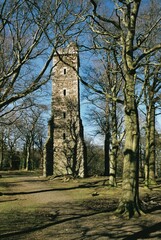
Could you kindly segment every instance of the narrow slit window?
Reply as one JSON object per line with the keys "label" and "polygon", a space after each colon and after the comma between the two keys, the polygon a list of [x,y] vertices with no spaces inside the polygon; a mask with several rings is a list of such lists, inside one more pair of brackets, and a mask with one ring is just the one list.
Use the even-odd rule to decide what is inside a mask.
{"label": "narrow slit window", "polygon": [[64,76],[67,72],[67,70],[68,69],[64,68]]}
{"label": "narrow slit window", "polygon": [[66,138],[66,134],[64,132],[63,134],[63,140],[67,139]]}
{"label": "narrow slit window", "polygon": [[63,92],[64,96],[66,96],[66,89],[64,89]]}
{"label": "narrow slit window", "polygon": [[65,120],[66,116],[66,112],[63,112],[63,117]]}

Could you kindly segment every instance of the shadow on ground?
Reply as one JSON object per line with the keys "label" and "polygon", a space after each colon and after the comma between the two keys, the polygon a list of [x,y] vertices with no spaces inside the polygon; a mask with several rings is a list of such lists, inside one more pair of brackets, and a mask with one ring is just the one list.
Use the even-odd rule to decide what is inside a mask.
{"label": "shadow on ground", "polygon": [[[90,240],[99,239],[122,239],[126,240],[143,239],[161,239],[161,222],[157,223],[153,221],[160,212],[137,219],[126,220],[116,217],[113,213],[118,203],[113,204],[111,198],[111,204],[106,203],[105,199],[96,199],[89,201],[85,201],[82,203],[71,203],[69,202],[61,205],[52,203],[42,206],[34,211],[29,210],[28,212],[23,211],[21,212],[17,211],[9,212],[5,214],[6,222],[4,216],[0,216],[4,220],[0,219],[1,224],[0,237],[1,240],[24,240],[22,239],[31,240],[35,240],[37,239],[42,240],[46,239],[61,240],[75,240],[92,239]],[[8,221],[8,226],[3,225],[3,224]]]}
{"label": "shadow on ground", "polygon": [[[161,239],[161,222],[152,224],[149,226],[148,222],[146,218],[134,219],[128,221],[117,217],[114,217],[112,212],[109,212],[109,209],[99,210],[89,209],[86,202],[81,204],[73,204],[67,203],[62,205],[61,207],[50,204],[50,206],[45,206],[38,211],[38,209],[34,212],[14,212],[6,214],[6,218],[11,220],[8,221],[9,227],[8,231],[0,234],[0,239],[4,240],[31,239],[50,239],[74,240],[92,239],[90,240],[99,239],[122,239],[126,240],[141,239]],[[16,216],[16,222],[12,222],[11,219],[15,220],[14,219],[13,215]],[[2,224],[1,227],[7,227]],[[92,204],[96,204],[95,200]]]}
{"label": "shadow on ground", "polygon": [[[153,196],[147,199],[145,197],[144,201],[147,206],[147,214],[136,219],[127,220],[117,217],[114,213],[118,203],[118,199],[114,195],[105,197],[101,196],[92,197],[88,199],[72,200],[72,194],[76,191],[70,191],[78,188],[83,195],[83,190],[89,188],[94,190],[99,186],[103,186],[104,180],[96,181],[91,181],[78,183],[72,186],[61,187],[57,187],[55,182],[55,187],[43,190],[39,189],[31,191],[8,191],[8,185],[6,185],[7,191],[1,196],[7,199],[0,201],[0,203],[4,206],[10,202],[11,206],[9,210],[5,209],[0,212],[0,239],[3,240],[70,240],[82,240],[86,239],[93,240],[117,239],[121,240],[146,239],[152,240],[161,239],[161,205],[159,205],[161,198],[161,196],[154,193]],[[41,198],[49,192],[49,196],[54,196],[58,198],[60,193],[65,199],[67,195],[71,197],[71,201],[66,201],[62,202],[49,200],[47,204],[37,202],[37,205],[33,207],[33,204],[30,197],[31,194],[37,195]],[[20,195],[25,196],[25,200],[31,201],[29,208],[16,208],[17,204],[21,205],[21,200]],[[25,184],[29,183],[37,186],[39,181],[36,179],[23,180]],[[9,187],[11,188],[17,184],[16,178],[14,181],[11,181]],[[52,185],[43,185],[49,187]],[[40,178],[41,184],[43,183]]]}

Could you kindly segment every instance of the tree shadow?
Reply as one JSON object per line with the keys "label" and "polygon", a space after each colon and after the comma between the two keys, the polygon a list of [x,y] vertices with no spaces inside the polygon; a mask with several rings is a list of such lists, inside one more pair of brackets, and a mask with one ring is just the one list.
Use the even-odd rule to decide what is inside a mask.
{"label": "tree shadow", "polygon": [[[98,187],[98,183],[102,182],[102,180],[98,181],[97,181],[89,183],[80,184],[76,186],[72,186],[70,187],[66,186],[66,187],[55,188],[45,189],[30,191],[26,191],[12,192],[1,192],[1,195],[7,196],[22,195],[34,194],[47,192],[62,191],[66,191],[78,189],[81,189],[94,188]],[[8,183],[7,187],[11,187],[12,185],[12,183]],[[29,181],[34,183],[35,181],[36,180],[31,180],[33,181]],[[28,182],[27,180],[26,182]]]}
{"label": "tree shadow", "polygon": [[10,199],[4,200],[0,200],[0,203],[8,202],[17,201],[19,199],[15,198],[17,199]]}
{"label": "tree shadow", "polygon": [[144,239],[160,239],[161,237],[161,222],[157,223],[151,226],[145,227],[142,228],[144,229],[131,235],[124,238],[123,240],[132,240],[141,239],[139,238]]}
{"label": "tree shadow", "polygon": [[161,210],[161,196],[160,194],[156,194],[156,193],[150,196],[149,195],[142,198],[141,202],[142,208],[144,212],[149,214],[156,211]]}
{"label": "tree shadow", "polygon": [[[71,213],[62,215],[61,218],[63,219],[59,219],[60,215],[60,207],[58,211],[57,209],[54,214],[46,214],[48,215],[44,216],[48,218],[44,221],[48,221],[47,223],[32,227],[28,227],[24,229],[20,230],[16,230],[12,232],[4,233],[0,234],[0,239],[14,239],[15,236],[16,240],[18,236],[26,234],[29,234],[37,231],[46,229],[50,227],[55,226],[73,221],[78,220],[80,220],[84,218],[89,217],[95,216],[101,213],[102,213],[102,211],[98,212],[92,212],[69,214]],[[83,212],[85,211],[80,211]],[[23,218],[23,215],[22,216]]]}
{"label": "tree shadow", "polygon": [[[1,230],[0,239],[12,240],[23,239],[30,239],[31,233],[33,236],[38,232],[43,232],[51,239],[61,239],[68,240],[66,239],[78,240],[113,239],[127,240],[142,239],[157,239],[161,238],[161,223],[157,223],[149,222],[143,218],[136,221],[128,221],[114,216],[114,210],[116,209],[118,201],[113,198],[104,199],[93,197],[92,199],[79,202],[72,202],[58,203],[56,204],[51,202],[50,204],[37,207],[38,214],[33,212],[31,213],[16,212],[11,211],[6,214],[6,228],[6,232]],[[59,191],[66,191],[78,189],[95,188],[104,184],[103,180],[97,180],[92,182],[84,182],[73,186],[69,186],[54,188],[31,191],[8,192],[4,192],[3,195],[9,196],[41,193]],[[159,195],[154,195],[146,201],[147,209],[147,213],[151,213],[158,210],[161,210],[161,205],[159,205],[161,198]],[[34,179],[23,180],[26,182],[35,183],[40,180]],[[12,225],[7,221],[12,217]],[[11,232],[11,225],[13,226],[13,230]],[[22,224],[28,221],[25,226]],[[5,201],[15,201],[15,199]],[[147,222],[151,225],[147,227]],[[39,239],[48,239],[47,237]],[[3,218],[2,215],[0,221]],[[156,203],[155,205],[151,203]],[[15,217],[18,216],[18,219]]]}
{"label": "tree shadow", "polygon": [[[62,239],[66,240],[69,239],[82,240],[89,239],[87,240],[104,239],[118,239],[123,240],[146,239],[156,239],[161,237],[161,223],[157,223],[147,227],[147,223],[144,218],[136,220],[130,221],[122,219],[117,217],[113,219],[115,206],[113,204],[113,208],[109,205],[102,205],[100,199],[94,199],[91,201],[86,201],[82,203],[75,202],[71,204],[70,202],[61,204],[50,203],[50,205],[42,207],[42,206],[35,212],[26,212],[25,214],[22,212],[13,212],[7,214],[12,214],[5,217],[8,219],[17,215],[20,218],[16,220],[20,225],[17,224],[14,230],[11,233],[11,224],[6,222],[9,231],[0,234],[0,239],[12,240],[21,239],[30,239],[30,236],[34,237],[34,234],[41,232],[45,232],[45,239]],[[22,224],[28,221],[27,226]],[[104,199],[104,204],[106,203],[106,199]],[[12,223],[14,227],[14,219]]]}

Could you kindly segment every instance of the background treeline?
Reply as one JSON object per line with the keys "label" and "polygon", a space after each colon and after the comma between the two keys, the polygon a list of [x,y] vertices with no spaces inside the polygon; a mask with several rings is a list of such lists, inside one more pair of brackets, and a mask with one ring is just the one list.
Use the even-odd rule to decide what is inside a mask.
{"label": "background treeline", "polygon": [[47,106],[40,104],[36,104],[33,99],[29,98],[25,102],[24,106],[18,109],[14,112],[12,111],[7,115],[7,119],[5,118],[1,118],[0,137],[0,166],[1,170],[18,170],[23,169],[27,170],[42,169],[43,147],[46,135],[46,119],[44,119],[44,113],[47,112]]}

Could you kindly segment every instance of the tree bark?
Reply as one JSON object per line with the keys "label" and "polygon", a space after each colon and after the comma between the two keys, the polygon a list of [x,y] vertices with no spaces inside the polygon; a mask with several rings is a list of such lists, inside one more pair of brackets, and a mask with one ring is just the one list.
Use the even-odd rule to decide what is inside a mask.
{"label": "tree bark", "polygon": [[127,34],[122,36],[122,42],[123,48],[122,52],[123,64],[124,68],[123,69],[125,82],[124,93],[124,101],[125,123],[125,143],[124,152],[123,175],[123,179],[122,186],[123,194],[118,207],[118,211],[124,215],[129,218],[136,214],[140,214],[139,197],[138,177],[139,175],[139,128],[138,113],[136,101],[135,96],[135,70],[133,67],[133,44],[135,33],[135,27],[137,15],[139,7],[139,2],[135,1],[133,8],[130,13],[130,17],[125,24],[128,24]]}
{"label": "tree bark", "polygon": [[117,149],[115,148],[113,148],[110,155],[110,167],[109,180],[109,184],[111,187],[115,187],[117,186],[116,179],[116,161]]}
{"label": "tree bark", "polygon": [[107,176],[109,176],[109,170],[110,158],[109,154],[110,150],[110,138],[109,123],[109,102],[107,98],[106,100],[106,104],[105,115],[106,121],[105,134],[104,149],[105,153],[104,151],[105,157],[105,171],[104,175]]}
{"label": "tree bark", "polygon": [[144,172],[145,178],[144,176],[145,180],[144,180],[145,182],[145,186],[148,187],[149,183],[148,184],[149,174],[149,143],[150,133],[148,125],[148,117],[147,115],[146,126],[146,139],[145,154],[145,159]]}
{"label": "tree bark", "polygon": [[126,4],[127,10],[126,8],[126,13],[128,17],[124,19],[124,24],[127,29],[122,34],[121,40],[122,46],[122,50],[123,70],[125,82],[124,91],[124,101],[125,123],[125,143],[124,152],[123,175],[122,188],[123,194],[118,207],[117,211],[121,213],[125,216],[129,218],[135,215],[140,215],[141,212],[139,204],[139,182],[138,184],[139,178],[139,127],[138,112],[135,93],[135,80],[136,74],[134,66],[134,58],[133,60],[134,49],[133,51],[137,16],[140,4],[140,1],[133,1],[133,5]]}
{"label": "tree bark", "polygon": [[150,142],[149,149],[150,147],[149,154],[150,152],[149,161],[149,186],[152,185],[156,185],[155,172],[155,107],[153,103],[152,102],[150,117]]}
{"label": "tree bark", "polygon": [[126,78],[125,101],[126,99],[125,106],[125,127],[126,131],[125,140],[124,159],[123,168],[123,179],[122,186],[123,194],[117,211],[124,214],[126,216],[130,218],[131,216],[140,214],[139,197],[138,179],[139,171],[139,125],[137,107],[135,100],[135,96],[134,92],[135,90],[134,75],[130,75],[126,74]]}
{"label": "tree bark", "polygon": [[109,185],[113,187],[116,187],[117,183],[116,185],[116,177],[117,161],[118,146],[117,135],[117,124],[116,107],[116,102],[112,102],[112,109],[111,113],[112,117],[111,120],[112,120],[111,124],[112,128],[112,135],[111,137],[112,141],[111,146],[112,144],[111,149],[112,147],[110,154],[110,168],[109,181]]}
{"label": "tree bark", "polygon": [[27,146],[26,159],[26,171],[28,171],[32,170],[31,161],[31,146],[29,145]]}
{"label": "tree bark", "polygon": [[[148,187],[151,185],[156,185],[155,172],[155,105],[153,99],[150,98],[153,96],[149,96],[149,104],[150,105],[146,106],[147,111],[146,122],[146,150],[145,165],[144,169],[145,175],[145,186]],[[149,95],[151,95],[150,93]]]}
{"label": "tree bark", "polygon": [[3,157],[4,153],[3,150],[4,152],[4,145],[3,147],[4,143],[3,134],[3,130],[1,130],[0,135],[0,170],[4,169],[3,168],[3,159],[4,155]]}
{"label": "tree bark", "polygon": [[110,138],[109,133],[108,131],[105,135],[105,145],[104,143],[105,147],[105,174],[103,175],[108,176],[109,176],[109,163],[110,159],[109,154],[109,140]]}

